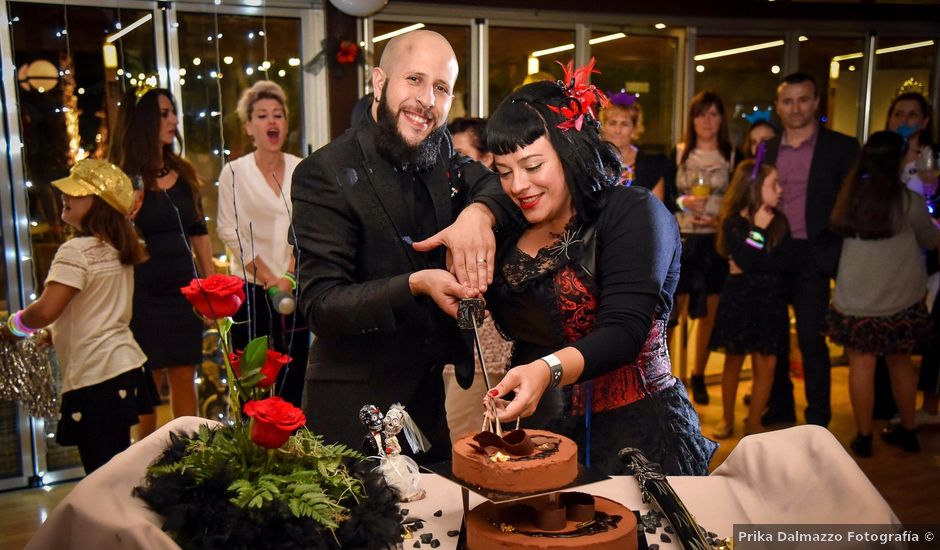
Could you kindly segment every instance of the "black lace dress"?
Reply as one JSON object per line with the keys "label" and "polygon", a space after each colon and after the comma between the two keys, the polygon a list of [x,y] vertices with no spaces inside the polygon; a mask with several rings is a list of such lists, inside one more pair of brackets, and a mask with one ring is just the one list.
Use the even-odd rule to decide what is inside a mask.
{"label": "black lace dress", "polygon": [[500,245],[495,279],[486,298],[498,327],[515,341],[511,365],[525,364],[569,345],[578,349],[585,358],[584,374],[576,385],[546,392],[534,416],[522,420],[525,427],[548,429],[568,436],[577,441],[582,460],[605,474],[626,473],[617,453],[624,447],[638,448],[669,475],[705,475],[717,444],[702,436],[698,417],[681,383],[672,376],[665,333],[678,273],[679,240],[674,221],[660,202],[645,189],[617,188],[606,191],[610,199],[596,223],[589,227],[575,220],[557,243],[541,250],[534,259],[517,249],[518,234]]}

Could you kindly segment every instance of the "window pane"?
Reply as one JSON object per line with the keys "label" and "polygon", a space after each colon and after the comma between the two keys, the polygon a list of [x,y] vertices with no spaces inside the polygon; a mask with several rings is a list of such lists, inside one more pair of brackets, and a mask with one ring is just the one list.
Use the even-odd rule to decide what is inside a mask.
{"label": "window pane", "polygon": [[[772,109],[778,81],[784,75],[780,74],[784,49],[782,38],[770,36],[699,36],[696,42],[695,67],[695,91],[711,90],[720,94],[731,122],[732,141],[737,145],[742,144],[744,133],[750,124],[746,116],[757,111]],[[753,48],[736,54],[728,51],[739,48]],[[709,56],[720,53],[726,54],[715,57]]]}
{"label": "window pane", "polygon": [[20,434],[18,430],[18,409],[15,403],[7,401],[0,401],[0,479],[12,478],[21,476],[23,472],[20,442]]}
{"label": "window pane", "polygon": [[[454,98],[448,118],[450,120],[461,117],[466,117],[470,111],[468,88],[470,90],[470,28],[466,26],[438,25],[427,25],[422,29],[437,32],[446,38],[453,48],[457,59],[459,70],[458,76],[454,89]],[[410,25],[411,23],[375,21],[374,26],[374,36],[379,36],[402,28]],[[378,66],[382,54],[389,40],[386,39],[373,44],[373,65]]]}
{"label": "window pane", "polygon": [[85,157],[107,158],[109,146],[109,130],[116,118],[119,99],[125,88],[135,86],[141,78],[156,83],[156,64],[152,21],[145,22],[106,48],[108,36],[148,15],[151,11],[72,6],[67,9],[68,32],[64,34],[66,14],[64,6],[11,2],[10,9],[14,61],[17,70],[20,122],[25,149],[24,153],[30,214],[33,269],[36,277],[37,295],[41,289],[56,249],[65,238],[64,225],[59,218],[60,204],[50,182],[66,175],[73,162]]}
{"label": "window pane", "polygon": [[933,71],[935,60],[935,48],[934,41],[929,39],[904,37],[906,38],[879,38],[877,43],[872,91],[869,133],[884,129],[888,109],[893,98],[904,92],[919,92],[930,100],[935,91],[928,88],[933,79]]}
{"label": "window pane", "polygon": [[253,146],[238,118],[236,107],[242,91],[257,81],[266,79],[276,82],[284,88],[288,104],[288,138],[284,150],[298,156],[302,155],[302,121],[301,26],[300,19],[236,15],[218,15],[218,27],[216,31],[215,15],[180,12],[178,16],[179,31],[180,82],[182,90],[182,114],[186,158],[194,164],[203,184],[203,209],[209,219],[209,233],[213,241],[213,251],[216,255],[224,253],[224,245],[216,238],[215,219],[217,195],[216,182],[222,166],[222,137],[220,133],[220,118],[223,126],[225,146],[233,160],[252,151]]}
{"label": "window pane", "polygon": [[[597,58],[597,67],[601,74],[592,74],[592,82],[606,92],[626,91],[636,93],[642,109],[644,133],[640,136],[639,143],[649,152],[668,152],[676,139],[672,136],[677,40],[673,37],[628,36],[624,38],[599,43],[591,46],[591,54]],[[604,32],[593,32],[592,39],[610,35]]]}
{"label": "window pane", "polygon": [[[109,129],[115,124],[119,100],[124,90],[143,81],[157,84],[157,74],[153,21],[146,18],[153,13],[147,10],[11,2],[9,6],[14,63],[17,71],[19,108],[30,222],[31,259],[24,262],[24,269],[35,276],[36,295],[40,293],[54,254],[66,237],[65,224],[60,221],[60,201],[50,182],[66,175],[73,163],[85,157],[107,158],[111,142]],[[50,471],[76,466],[79,461],[76,447],[59,447],[54,440],[56,421],[48,420],[45,425],[46,453],[45,460]],[[141,24],[112,42],[105,40],[142,19]]]}
{"label": "window pane", "polygon": [[821,38],[814,35],[809,35],[799,43],[799,70],[814,76],[819,86],[820,103],[819,112],[822,123],[827,127],[851,136],[856,136],[858,131],[858,115],[861,99],[861,82],[864,46],[864,38]]}
{"label": "window pane", "polygon": [[[566,63],[574,57],[574,33],[569,30],[553,30],[495,27],[489,27],[489,110],[493,113],[502,100],[523,83],[528,74],[544,71],[556,80],[562,78],[563,72],[556,61]],[[532,53],[539,53],[543,50],[571,45],[564,51],[533,56]]]}

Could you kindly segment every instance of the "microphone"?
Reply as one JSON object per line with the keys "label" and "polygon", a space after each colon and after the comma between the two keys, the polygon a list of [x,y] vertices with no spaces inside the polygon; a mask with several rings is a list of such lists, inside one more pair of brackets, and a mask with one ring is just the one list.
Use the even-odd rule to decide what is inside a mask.
{"label": "microphone", "polygon": [[267,293],[271,301],[275,311],[283,315],[288,315],[293,313],[296,306],[296,302],[294,296],[290,293],[282,291],[277,286],[268,287]]}

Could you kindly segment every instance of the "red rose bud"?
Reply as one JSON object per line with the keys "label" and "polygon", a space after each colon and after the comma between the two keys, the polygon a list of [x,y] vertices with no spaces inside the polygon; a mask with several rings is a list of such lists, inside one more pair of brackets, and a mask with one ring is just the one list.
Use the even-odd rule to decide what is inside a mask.
{"label": "red rose bud", "polygon": [[250,436],[255,444],[268,449],[277,449],[284,445],[294,431],[306,423],[306,419],[302,410],[279,397],[271,397],[260,401],[249,401],[244,408],[244,414],[251,417]]}
{"label": "red rose bud", "polygon": [[281,369],[293,359],[289,356],[269,349],[266,352],[265,362],[261,369],[261,373],[265,376],[262,380],[258,382],[257,387],[262,388],[269,387],[274,384]]}
{"label": "red rose bud", "polygon": [[234,373],[237,377],[241,377],[240,367],[240,363],[242,358],[244,354],[244,350],[237,350],[233,353],[230,353],[228,357],[230,366],[231,366]]}
{"label": "red rose bud", "polygon": [[218,319],[234,315],[245,300],[244,283],[238,276],[214,274],[207,278],[201,279],[193,279],[187,287],[180,288],[182,293],[200,315],[209,319]]}

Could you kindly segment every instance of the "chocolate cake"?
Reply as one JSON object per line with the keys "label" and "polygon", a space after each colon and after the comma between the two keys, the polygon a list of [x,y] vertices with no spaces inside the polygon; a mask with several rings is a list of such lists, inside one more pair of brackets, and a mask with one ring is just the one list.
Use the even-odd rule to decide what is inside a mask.
{"label": "chocolate cake", "polygon": [[561,488],[575,480],[578,474],[577,447],[573,441],[563,436],[542,430],[517,430],[507,433],[501,438],[490,432],[471,433],[460,438],[453,445],[453,475],[469,484],[494,491],[525,494],[542,492]]}
{"label": "chocolate cake", "polygon": [[595,550],[635,550],[638,546],[636,517],[629,509],[611,500],[582,493],[571,493],[565,492],[501,504],[486,502],[473,509],[467,516],[467,550],[522,549],[562,549],[573,548]]}

